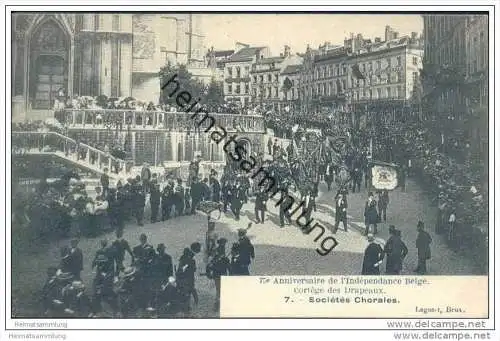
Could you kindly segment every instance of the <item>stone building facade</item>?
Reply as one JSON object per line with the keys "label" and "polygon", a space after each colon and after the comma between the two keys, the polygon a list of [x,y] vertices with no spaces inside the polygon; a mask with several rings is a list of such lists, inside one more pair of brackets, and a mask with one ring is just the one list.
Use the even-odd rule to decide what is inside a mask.
{"label": "stone building facade", "polygon": [[326,108],[330,111],[354,112],[359,111],[360,116],[370,112],[387,113],[399,108],[413,100],[420,91],[420,71],[422,67],[423,43],[417,33],[400,37],[396,32],[389,30],[385,35],[396,39],[382,41],[379,37],[373,40],[363,38],[361,34],[345,39],[343,46],[334,46],[329,43],[322,45],[316,50],[308,48],[304,60],[304,66],[302,70],[300,92],[303,110],[321,110]]}
{"label": "stone building facade", "polygon": [[86,95],[91,96],[125,97],[130,96],[157,103],[160,92],[158,72],[166,63],[183,64],[196,68],[204,66],[204,38],[202,30],[200,15],[168,13],[155,14],[111,13],[23,13],[12,14],[12,95],[14,119],[42,119],[53,106],[56,95],[62,91],[69,97]]}

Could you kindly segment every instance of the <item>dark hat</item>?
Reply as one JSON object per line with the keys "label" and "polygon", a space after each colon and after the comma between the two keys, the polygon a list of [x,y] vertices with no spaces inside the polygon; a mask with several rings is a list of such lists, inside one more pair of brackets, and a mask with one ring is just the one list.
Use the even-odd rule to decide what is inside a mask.
{"label": "dark hat", "polygon": [[201,244],[199,242],[196,242],[192,243],[190,247],[191,251],[195,253],[196,254],[200,252],[201,250]]}
{"label": "dark hat", "polygon": [[239,230],[238,228],[238,236],[240,237],[245,236],[247,232],[246,229],[244,229],[240,228]]}
{"label": "dark hat", "polygon": [[134,267],[130,267],[124,270],[124,272],[123,277],[126,278],[132,276],[136,273],[136,268]]}
{"label": "dark hat", "polygon": [[424,223],[422,221],[418,221],[417,226],[417,228],[422,228],[423,230],[424,226]]}
{"label": "dark hat", "polygon": [[373,196],[373,192],[369,192],[368,195],[369,196]]}
{"label": "dark hat", "polygon": [[217,244],[220,245],[225,245],[227,243],[227,239],[223,238],[221,238],[217,240]]}
{"label": "dark hat", "polygon": [[158,250],[165,250],[165,245],[163,243],[159,243],[161,244],[158,244],[157,249]]}
{"label": "dark hat", "polygon": [[396,229],[394,225],[390,225],[389,228],[389,233],[391,233],[391,234],[395,232],[396,230]]}

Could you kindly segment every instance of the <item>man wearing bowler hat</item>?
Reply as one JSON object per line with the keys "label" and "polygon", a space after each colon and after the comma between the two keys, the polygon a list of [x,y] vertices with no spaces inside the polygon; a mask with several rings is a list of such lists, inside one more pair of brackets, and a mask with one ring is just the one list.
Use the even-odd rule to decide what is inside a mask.
{"label": "man wearing bowler hat", "polygon": [[368,234],[367,239],[369,244],[365,250],[364,255],[362,271],[362,275],[380,275],[380,266],[384,257],[384,252],[381,246],[375,242],[373,234]]}

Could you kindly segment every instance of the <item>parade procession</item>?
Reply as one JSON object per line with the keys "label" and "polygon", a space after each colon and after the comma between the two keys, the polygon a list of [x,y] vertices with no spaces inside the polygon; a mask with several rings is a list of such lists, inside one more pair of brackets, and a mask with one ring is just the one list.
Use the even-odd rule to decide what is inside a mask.
{"label": "parade procession", "polygon": [[[12,147],[12,317],[88,318],[217,318],[224,293],[223,276],[337,275],[460,275],[485,274],[488,264],[488,142],[487,81],[473,78],[488,66],[482,43],[469,48],[462,63],[435,56],[434,21],[453,22],[471,33],[487,31],[481,15],[418,15],[419,25],[402,29],[401,35],[390,26],[373,28],[386,37],[372,37],[353,34],[314,46],[308,43],[271,52],[264,37],[250,44],[238,43],[234,48],[221,50],[204,33],[200,14],[173,14],[175,21],[155,13],[14,13]],[[474,63],[474,74],[458,72],[453,65]],[[173,26],[181,35],[169,32]]]}

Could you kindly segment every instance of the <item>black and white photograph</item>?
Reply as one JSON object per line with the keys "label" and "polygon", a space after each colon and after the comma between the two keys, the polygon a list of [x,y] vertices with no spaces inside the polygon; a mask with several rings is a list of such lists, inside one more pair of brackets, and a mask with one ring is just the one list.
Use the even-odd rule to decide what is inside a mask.
{"label": "black and white photograph", "polygon": [[6,161],[10,170],[10,214],[6,219],[10,248],[10,313],[11,319],[219,319],[222,296],[221,279],[228,276],[397,276],[488,276],[490,272],[490,139],[490,16],[488,11],[338,12],[228,12],[121,9],[102,11],[96,6],[93,11],[26,10],[21,8],[9,12],[11,55],[6,120],[11,149]]}

